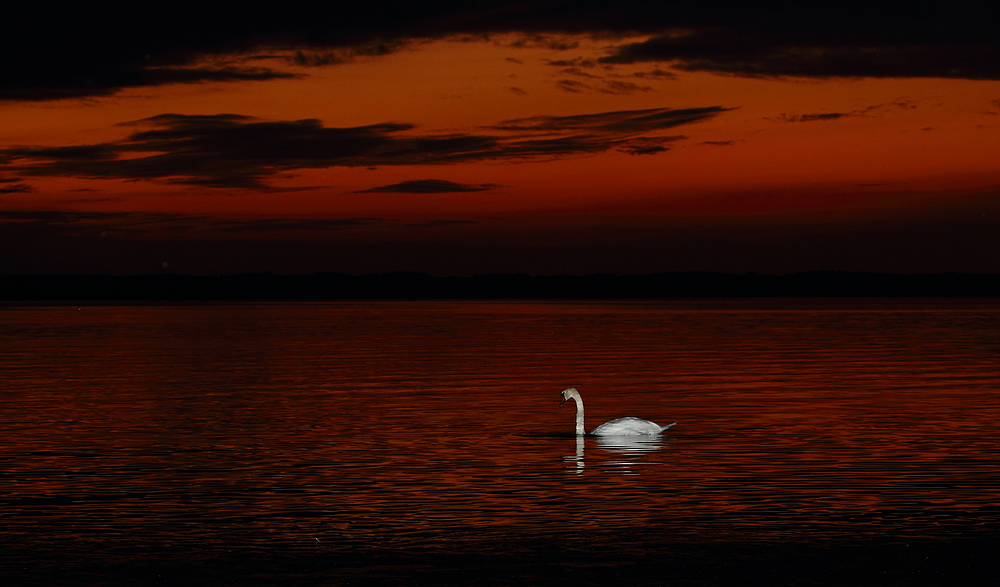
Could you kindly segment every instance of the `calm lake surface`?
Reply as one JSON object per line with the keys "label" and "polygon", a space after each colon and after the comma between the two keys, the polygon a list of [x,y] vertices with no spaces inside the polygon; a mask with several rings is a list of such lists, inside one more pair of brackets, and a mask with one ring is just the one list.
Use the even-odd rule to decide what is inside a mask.
{"label": "calm lake surface", "polygon": [[[1000,300],[713,300],[621,303],[433,302],[0,307],[0,578],[7,584],[110,585],[372,585],[441,584],[830,585],[993,584],[1000,527]],[[640,440],[576,438],[573,402],[559,408],[561,389],[577,387],[587,404],[587,428],[628,414],[675,426],[662,436]]]}

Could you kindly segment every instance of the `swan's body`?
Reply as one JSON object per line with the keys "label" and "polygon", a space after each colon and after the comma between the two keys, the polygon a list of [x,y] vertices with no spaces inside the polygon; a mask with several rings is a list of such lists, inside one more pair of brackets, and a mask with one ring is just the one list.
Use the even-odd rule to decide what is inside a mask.
{"label": "swan's body", "polygon": [[[623,436],[656,435],[676,424],[676,422],[663,426],[647,420],[633,417],[623,417],[604,423],[592,430],[590,434],[596,436]],[[584,408],[582,398],[576,388],[568,388],[562,391],[563,403],[571,399],[575,401],[577,409],[576,416],[576,435],[585,435],[584,418]]]}
{"label": "swan's body", "polygon": [[591,435],[600,436],[623,435],[652,435],[659,434],[666,429],[673,425],[660,426],[654,422],[634,417],[622,417],[602,424],[591,431]]}

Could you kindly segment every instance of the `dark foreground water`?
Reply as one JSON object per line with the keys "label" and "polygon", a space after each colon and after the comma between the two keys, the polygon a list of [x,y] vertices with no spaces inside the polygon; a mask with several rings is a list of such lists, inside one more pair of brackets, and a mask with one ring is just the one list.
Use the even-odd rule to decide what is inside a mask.
{"label": "dark foreground water", "polygon": [[[41,585],[888,585],[993,584],[1000,568],[1000,301],[731,300],[651,303],[319,303],[143,306],[0,306],[0,582]],[[572,404],[558,408],[560,390],[577,386],[587,403],[588,428],[625,414],[677,425],[662,437],[637,441],[575,437]]]}

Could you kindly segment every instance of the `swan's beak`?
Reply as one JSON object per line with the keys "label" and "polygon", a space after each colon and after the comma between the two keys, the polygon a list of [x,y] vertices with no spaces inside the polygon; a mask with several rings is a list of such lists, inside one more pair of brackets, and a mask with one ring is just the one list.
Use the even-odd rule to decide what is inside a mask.
{"label": "swan's beak", "polygon": [[562,400],[559,405],[560,408],[562,405],[568,401],[568,397],[567,399],[564,395],[562,399]]}

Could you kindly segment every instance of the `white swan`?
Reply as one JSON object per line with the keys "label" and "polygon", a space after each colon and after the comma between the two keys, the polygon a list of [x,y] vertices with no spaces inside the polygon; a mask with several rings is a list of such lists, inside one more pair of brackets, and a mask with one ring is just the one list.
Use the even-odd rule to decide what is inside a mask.
{"label": "white swan", "polygon": [[[656,435],[673,426],[676,422],[663,426],[647,420],[633,417],[623,417],[603,423],[589,433],[594,436],[623,436]],[[565,389],[561,393],[563,398],[560,406],[570,399],[575,400],[577,409],[576,416],[576,435],[585,435],[584,420],[584,408],[582,398],[578,391],[573,387]]]}

